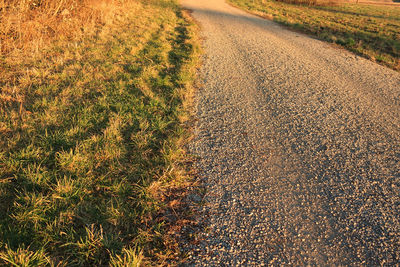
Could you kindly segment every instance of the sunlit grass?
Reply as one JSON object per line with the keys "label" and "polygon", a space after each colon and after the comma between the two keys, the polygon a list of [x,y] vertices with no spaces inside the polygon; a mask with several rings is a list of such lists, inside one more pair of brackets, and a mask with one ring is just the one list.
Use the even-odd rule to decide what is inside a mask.
{"label": "sunlit grass", "polygon": [[71,42],[55,41],[43,47],[44,52],[34,57],[16,61],[6,57],[1,58],[0,91],[0,220],[0,263],[30,266],[57,265],[76,266],[136,266],[142,263],[150,263],[175,252],[167,251],[164,236],[164,222],[152,220],[154,216],[164,205],[158,197],[163,188],[185,179],[187,175],[182,163],[185,159],[183,146],[188,136],[185,124],[189,117],[193,81],[197,59],[197,44],[194,38],[194,25],[173,0],[149,1],[134,1],[135,8],[118,11],[107,23],[100,22],[95,31]]}

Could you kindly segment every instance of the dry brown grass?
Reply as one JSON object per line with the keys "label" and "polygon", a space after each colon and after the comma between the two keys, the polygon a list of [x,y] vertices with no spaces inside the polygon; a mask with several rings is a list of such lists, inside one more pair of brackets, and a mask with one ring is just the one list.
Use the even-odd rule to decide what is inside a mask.
{"label": "dry brown grass", "polygon": [[123,0],[0,0],[0,52],[3,57],[13,58],[21,56],[35,56],[50,43],[54,40],[59,39],[63,39],[72,40],[80,37],[83,33],[95,30],[97,24],[105,24],[115,13],[119,9],[125,8],[129,1]]}
{"label": "dry brown grass", "polygon": [[[120,18],[126,9],[134,10],[138,9],[138,2],[130,0],[0,0],[0,108],[4,108],[4,104],[9,105],[19,105],[21,110],[25,101],[23,96],[27,92],[20,92],[21,87],[29,88],[33,82],[32,77],[40,77],[44,79],[50,73],[38,73],[32,62],[56,57],[53,48],[57,42],[63,45],[67,44],[77,46],[88,36],[93,36],[100,31],[107,29],[105,26]],[[62,66],[69,57],[69,54],[58,58],[53,66]],[[0,126],[0,133],[3,131]]]}
{"label": "dry brown grass", "polygon": [[339,0],[277,0],[277,2],[282,2],[290,4],[304,5],[313,6],[330,6],[337,5]]}

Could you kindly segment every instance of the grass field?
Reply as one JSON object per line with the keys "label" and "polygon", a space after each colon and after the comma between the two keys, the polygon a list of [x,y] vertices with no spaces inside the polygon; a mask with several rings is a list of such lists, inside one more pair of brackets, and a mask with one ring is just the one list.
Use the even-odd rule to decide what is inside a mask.
{"label": "grass field", "polygon": [[[78,35],[69,33],[60,36],[55,24],[51,38],[32,46],[34,39],[26,32],[12,30],[1,35],[3,45],[0,63],[0,265],[31,266],[135,266],[139,264],[163,264],[177,253],[175,241],[168,236],[168,223],[159,216],[167,206],[164,193],[185,185],[187,178],[184,162],[187,158],[183,147],[189,135],[187,128],[198,50],[195,26],[174,0],[105,1],[105,8],[91,24]],[[102,14],[116,3],[120,6],[112,13],[107,13],[107,19],[101,19]],[[70,16],[71,21],[80,15],[72,12],[63,12]],[[9,38],[15,39],[15,48]]]}
{"label": "grass field", "polygon": [[227,0],[233,5],[261,16],[268,18],[302,32],[314,35],[323,40],[341,45],[347,49],[365,57],[390,67],[396,70],[400,70],[400,7],[394,6],[386,6],[359,4],[352,3],[352,4],[345,3],[326,6],[311,6],[290,4],[268,0]]}

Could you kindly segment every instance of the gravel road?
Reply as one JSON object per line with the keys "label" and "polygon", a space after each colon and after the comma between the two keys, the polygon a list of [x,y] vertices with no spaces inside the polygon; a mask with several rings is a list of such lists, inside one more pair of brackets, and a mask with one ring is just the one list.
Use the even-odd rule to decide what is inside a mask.
{"label": "gravel road", "polygon": [[400,74],[326,43],[286,29],[272,22],[246,13],[230,6],[222,0],[183,0],[183,6],[193,11],[193,16],[201,26],[204,42],[205,56],[200,76],[203,85],[197,94],[197,124],[191,150],[198,158],[197,165],[199,176],[207,190],[199,219],[206,222],[205,233],[199,236],[200,242],[185,246],[190,256],[187,265],[203,266],[296,265],[336,266],[341,265],[394,265],[400,263]]}

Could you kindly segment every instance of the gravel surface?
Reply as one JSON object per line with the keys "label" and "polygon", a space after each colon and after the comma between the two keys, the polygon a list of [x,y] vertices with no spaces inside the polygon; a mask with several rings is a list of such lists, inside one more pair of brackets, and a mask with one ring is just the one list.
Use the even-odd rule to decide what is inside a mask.
{"label": "gravel surface", "polygon": [[197,95],[197,125],[191,151],[198,156],[197,169],[207,190],[199,220],[205,221],[207,226],[199,241],[184,247],[190,255],[188,265],[226,266],[249,265],[393,265],[400,260],[400,74],[326,43],[286,29],[272,22],[246,13],[228,5],[221,0],[183,0],[184,7],[193,10],[193,16],[200,23],[204,39],[205,56],[200,76],[203,84]]}

